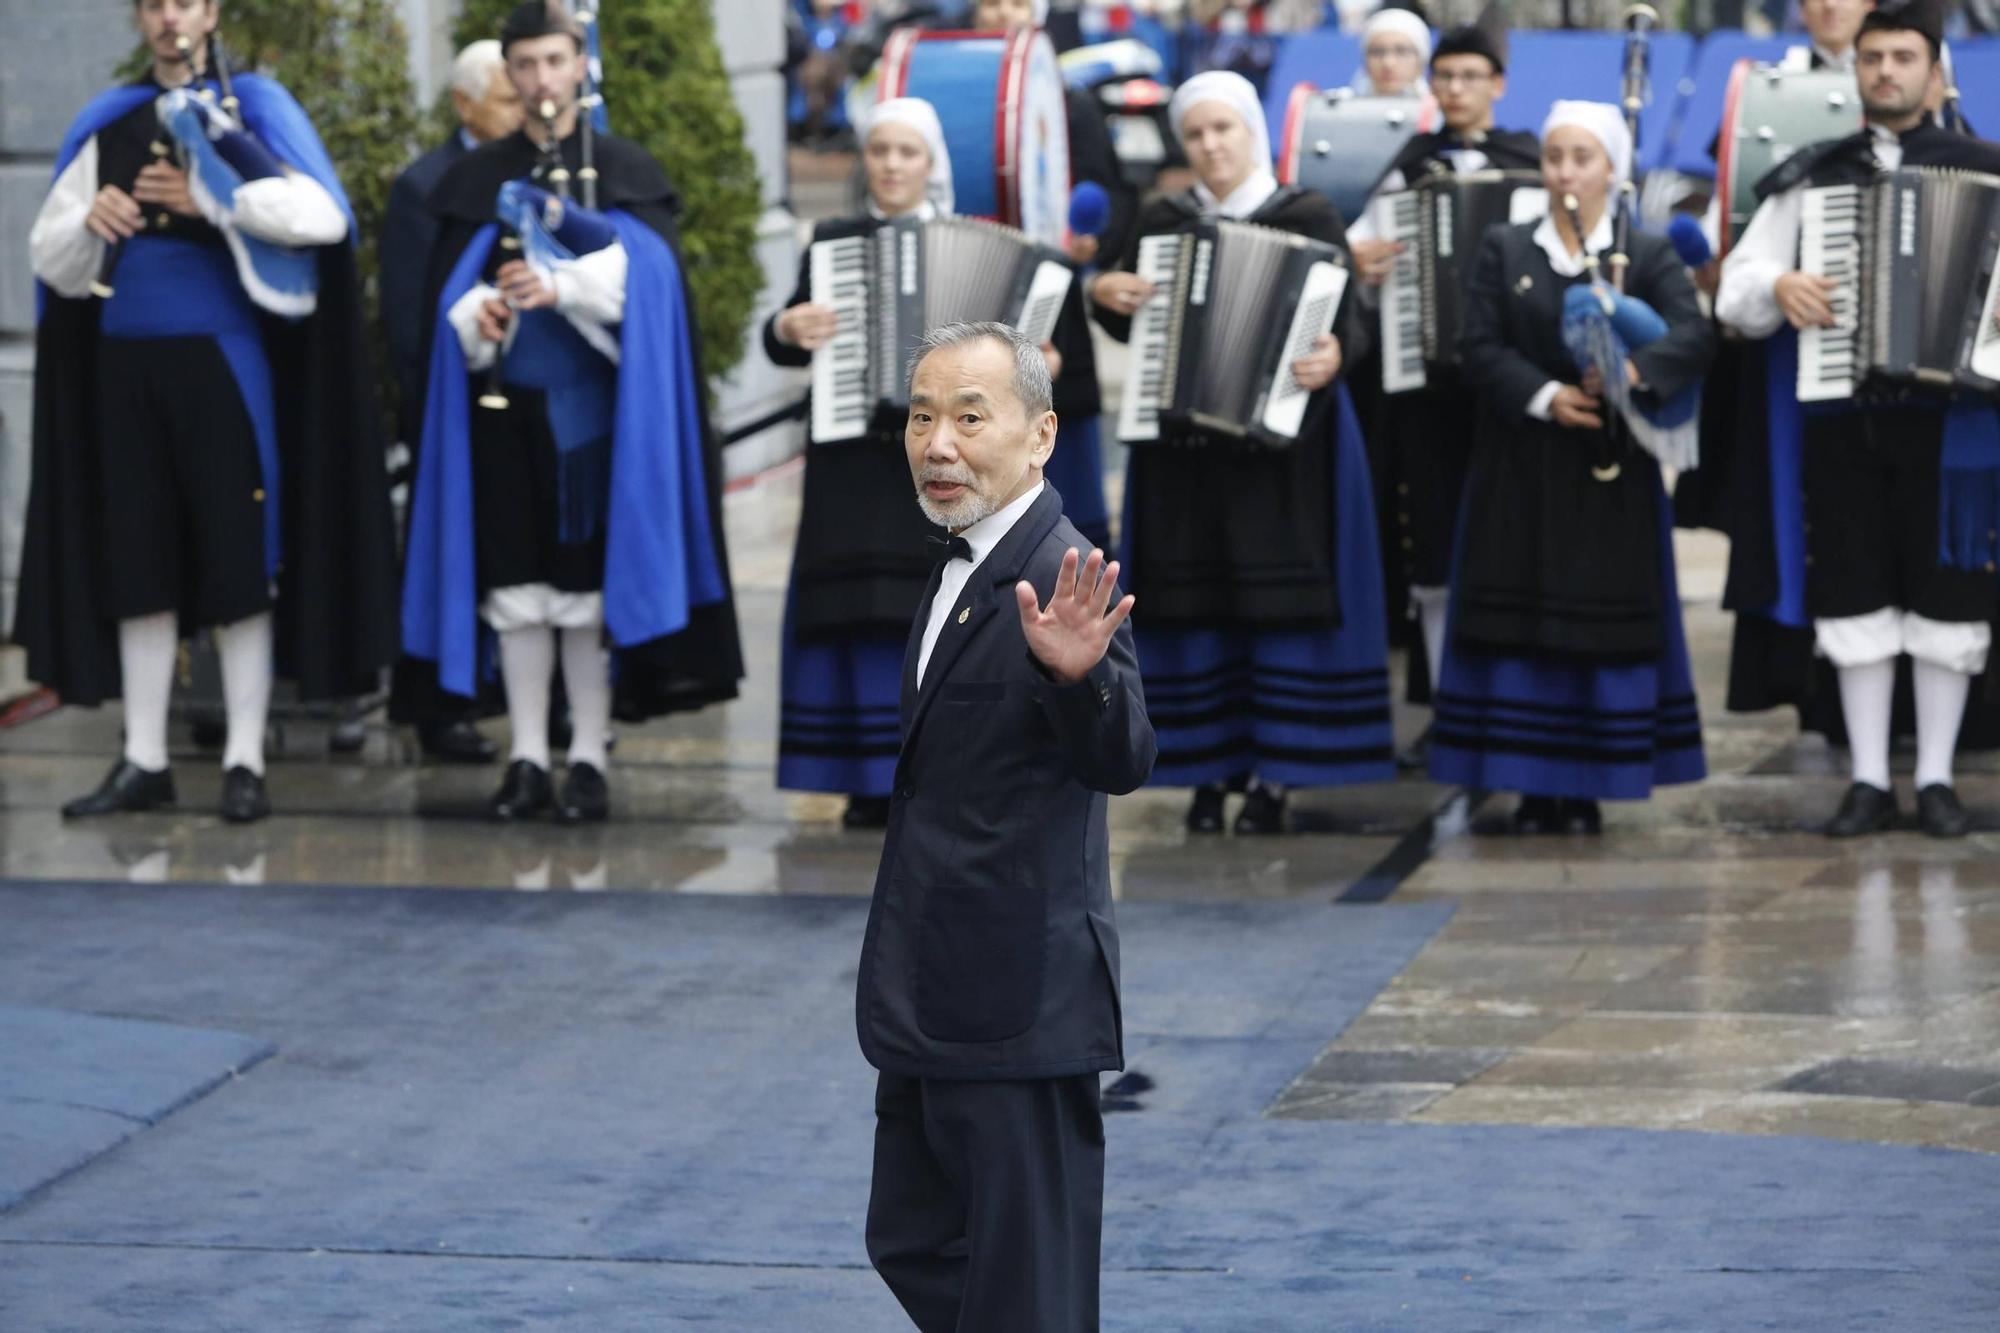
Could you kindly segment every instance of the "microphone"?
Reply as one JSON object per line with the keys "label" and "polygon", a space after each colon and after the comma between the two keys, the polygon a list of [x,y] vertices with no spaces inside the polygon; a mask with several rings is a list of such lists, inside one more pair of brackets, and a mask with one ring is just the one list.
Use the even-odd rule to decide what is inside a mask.
{"label": "microphone", "polygon": [[1077,184],[1071,192],[1068,213],[1068,227],[1073,236],[1100,236],[1109,222],[1111,207],[1109,196],[1103,187],[1095,182],[1086,180]]}
{"label": "microphone", "polygon": [[1666,236],[1681,259],[1688,268],[1701,268],[1712,260],[1714,255],[1699,220],[1691,214],[1683,212],[1674,214],[1667,225]]}

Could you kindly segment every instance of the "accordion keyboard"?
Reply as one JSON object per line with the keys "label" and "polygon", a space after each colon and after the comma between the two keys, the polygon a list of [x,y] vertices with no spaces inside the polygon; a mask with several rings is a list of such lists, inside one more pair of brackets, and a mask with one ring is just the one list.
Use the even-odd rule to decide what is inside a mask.
{"label": "accordion keyboard", "polygon": [[1291,363],[1310,354],[1318,337],[1331,330],[1348,278],[1347,268],[1324,261],[1309,268],[1268,400],[1261,421],[1266,429],[1279,436],[1290,438],[1298,434],[1310,395],[1292,374]]}
{"label": "accordion keyboard", "polygon": [[817,443],[853,439],[865,434],[876,397],[870,371],[869,273],[870,253],[869,236],[858,235],[817,242],[810,247],[810,292],[814,302],[831,308],[839,320],[836,333],[814,356],[811,369],[812,437]]}
{"label": "accordion keyboard", "polygon": [[1135,265],[1136,273],[1153,284],[1156,292],[1134,315],[1128,342],[1130,363],[1119,419],[1120,440],[1158,440],[1161,408],[1169,393],[1171,334],[1177,311],[1172,295],[1179,260],[1183,247],[1193,242],[1179,233],[1142,237]]}
{"label": "accordion keyboard", "polygon": [[1797,395],[1801,402],[1822,401],[1853,396],[1861,373],[1861,333],[1858,316],[1862,235],[1863,191],[1857,186],[1837,186],[1809,190],[1804,194],[1800,244],[1800,271],[1833,279],[1837,285],[1831,298],[1836,323],[1830,327],[1810,328],[1800,332]]}
{"label": "accordion keyboard", "polygon": [[2000,263],[1994,263],[1988,287],[1980,306],[1979,324],[1975,333],[1968,368],[1975,374],[1989,380],[2000,381]]}
{"label": "accordion keyboard", "polygon": [[1423,389],[1426,383],[1418,241],[1419,207],[1417,191],[1407,190],[1386,196],[1375,205],[1380,211],[1379,231],[1383,238],[1401,244],[1382,292],[1382,389],[1391,394]]}

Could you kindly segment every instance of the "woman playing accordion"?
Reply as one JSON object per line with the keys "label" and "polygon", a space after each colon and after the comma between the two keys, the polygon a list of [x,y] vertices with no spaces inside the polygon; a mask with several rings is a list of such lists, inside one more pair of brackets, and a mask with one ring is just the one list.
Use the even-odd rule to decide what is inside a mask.
{"label": "woman playing accordion", "polygon": [[1655,783],[1693,782],[1705,775],[1699,719],[1680,617],[1666,499],[1654,459],[1632,446],[1633,428],[1611,409],[1620,398],[1636,411],[1675,398],[1701,378],[1713,354],[1712,335],[1686,271],[1666,239],[1633,234],[1626,297],[1656,311],[1666,331],[1622,361],[1627,391],[1609,395],[1597,371],[1581,374],[1564,338],[1568,289],[1594,278],[1594,257],[1613,241],[1608,203],[1631,168],[1632,144],[1619,110],[1603,103],[1557,102],[1542,132],[1542,173],[1553,203],[1547,219],[1487,230],[1468,288],[1460,347],[1466,382],[1478,395],[1477,428],[1455,560],[1449,631],[1430,755],[1432,777],[1474,788],[1522,792],[1512,825],[1520,833],[1600,831],[1599,798],[1645,799]]}
{"label": "woman playing accordion", "polygon": [[[1287,447],[1258,446],[1206,426],[1162,421],[1159,440],[1133,449],[1127,477],[1123,534],[1127,580],[1145,610],[1134,623],[1148,703],[1161,750],[1152,781],[1198,788],[1186,819],[1193,832],[1220,832],[1227,787],[1246,787],[1249,794],[1234,827],[1239,834],[1283,830],[1287,789],[1385,779],[1393,772],[1382,583],[1371,491],[1361,435],[1344,385],[1334,384],[1344,355],[1356,352],[1351,314],[1338,331],[1312,340],[1289,366],[1297,387],[1310,391],[1302,421]],[[1342,219],[1324,197],[1278,185],[1271,171],[1267,128],[1255,91],[1241,76],[1214,71],[1189,80],[1177,92],[1169,112],[1200,182],[1192,190],[1147,205],[1119,271],[1099,275],[1090,289],[1095,316],[1111,336],[1125,341],[1154,288],[1134,270],[1143,240],[1219,217],[1302,235],[1346,253]],[[1246,365],[1260,360],[1258,347],[1235,350]],[[1274,313],[1270,338],[1287,332]]]}

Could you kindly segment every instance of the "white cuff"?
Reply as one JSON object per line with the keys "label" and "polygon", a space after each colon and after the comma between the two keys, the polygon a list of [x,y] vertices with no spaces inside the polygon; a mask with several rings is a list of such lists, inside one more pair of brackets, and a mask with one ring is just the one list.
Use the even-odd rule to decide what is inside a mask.
{"label": "white cuff", "polygon": [[1907,612],[1902,615],[1901,628],[1904,650],[1913,658],[1963,675],[1976,676],[1985,671],[1991,640],[1991,625],[1986,622],[1942,622],[1928,619],[1913,612]]}
{"label": "white cuff", "polygon": [[598,592],[563,592],[544,582],[491,589],[483,600],[480,609],[481,619],[496,632],[543,626],[562,629],[598,627],[603,623],[602,593]]}
{"label": "white cuff", "polygon": [[89,138],[50,189],[29,231],[29,245],[34,274],[60,296],[77,300],[87,296],[104,260],[105,242],[84,225],[97,194],[97,138]]}
{"label": "white cuff", "polygon": [[1544,421],[1552,421],[1552,403],[1563,385],[1557,381],[1549,381],[1542,386],[1528,403],[1526,411],[1530,417]]}
{"label": "white cuff", "polygon": [[1858,616],[1814,619],[1816,650],[1838,668],[1859,667],[1891,660],[1900,655],[1904,647],[1903,631],[1904,613],[1895,608],[1884,608]]}
{"label": "white cuff", "polygon": [[334,198],[317,180],[287,167],[282,175],[246,181],[235,192],[232,210],[235,225],[246,233],[273,244],[297,248],[333,245],[347,236],[347,219]]}
{"label": "white cuff", "polygon": [[1411,602],[1418,607],[1440,606],[1448,603],[1450,595],[1450,585],[1413,585],[1408,589]]}
{"label": "white cuff", "polygon": [[479,316],[485,302],[500,298],[498,288],[482,283],[473,287],[458,299],[447,313],[447,321],[458,336],[468,370],[476,372],[485,370],[493,364],[497,351],[497,345],[483,338],[479,331]]}
{"label": "white cuff", "polygon": [[623,243],[615,242],[606,248],[557,264],[552,276],[557,310],[573,320],[584,320],[604,327],[622,322],[629,263]]}

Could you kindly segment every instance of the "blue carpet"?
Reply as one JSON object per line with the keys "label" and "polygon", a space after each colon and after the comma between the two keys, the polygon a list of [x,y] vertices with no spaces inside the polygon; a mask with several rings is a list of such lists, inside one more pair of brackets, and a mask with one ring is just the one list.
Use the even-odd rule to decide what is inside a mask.
{"label": "blue carpet", "polygon": [[[0,1003],[81,1008],[257,1034],[280,1054],[0,1218],[0,1329],[588,1328],[895,1329],[899,1316],[862,1257],[872,1080],[851,1035],[852,980],[864,904],[839,900],[0,884]],[[2000,1304],[2000,1245],[1990,1219],[2000,1159],[1810,1140],[1262,1120],[1258,1114],[1414,955],[1447,915],[1438,906],[1124,905],[1129,1063],[1153,1084],[1109,1122],[1105,1326],[1116,1329],[1975,1329],[1991,1333]]]}
{"label": "blue carpet", "polygon": [[33,1190],[77,1168],[273,1053],[269,1043],[234,1034],[0,1003],[0,1211],[17,1205]]}

